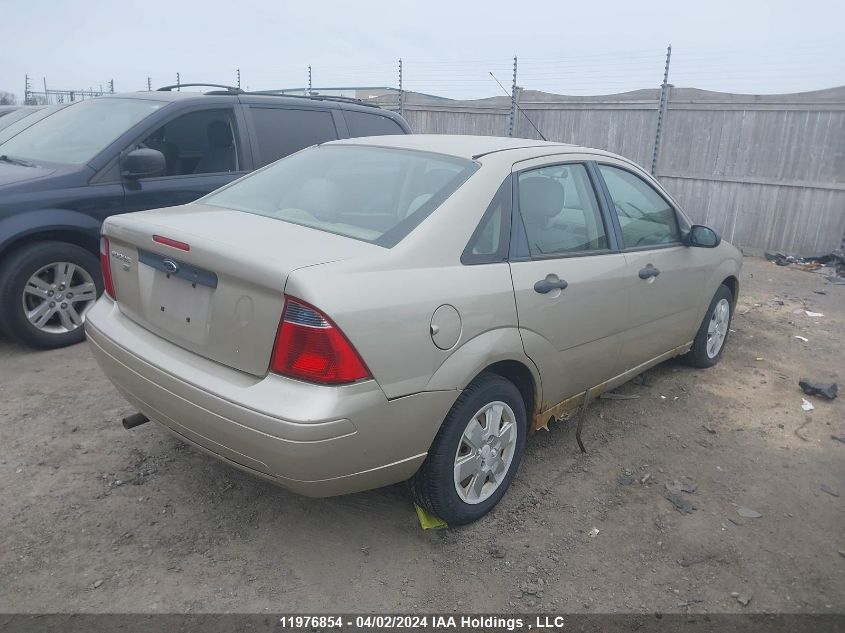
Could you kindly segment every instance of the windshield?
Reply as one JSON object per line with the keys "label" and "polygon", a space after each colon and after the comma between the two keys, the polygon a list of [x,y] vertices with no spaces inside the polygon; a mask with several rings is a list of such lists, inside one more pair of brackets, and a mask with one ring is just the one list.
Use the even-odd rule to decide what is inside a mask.
{"label": "windshield", "polygon": [[140,99],[96,98],[79,102],[66,107],[34,124],[0,145],[0,154],[18,159],[73,164],[85,164],[127,130],[162,106],[162,102]]}
{"label": "windshield", "polygon": [[0,131],[15,123],[36,113],[39,110],[27,108],[22,108],[0,116]]}
{"label": "windshield", "polygon": [[464,182],[477,168],[477,164],[466,159],[415,151],[375,147],[327,145],[307,149],[275,163],[225,188],[202,199],[203,203],[261,215],[389,247],[400,241]]}
{"label": "windshield", "polygon": [[4,142],[40,120],[59,110],[61,106],[51,106],[47,107],[28,111],[26,117],[19,117],[9,125],[6,125],[6,117],[0,120],[0,143]]}

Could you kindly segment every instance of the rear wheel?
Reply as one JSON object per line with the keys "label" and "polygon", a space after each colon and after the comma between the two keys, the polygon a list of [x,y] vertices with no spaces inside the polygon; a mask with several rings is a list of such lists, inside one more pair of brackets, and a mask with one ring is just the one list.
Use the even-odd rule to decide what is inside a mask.
{"label": "rear wheel", "polygon": [[85,337],[83,326],[86,312],[91,308],[103,289],[98,259],[88,251],[76,245],[55,241],[47,241],[24,246],[6,259],[0,272],[0,328],[11,338],[29,346],[46,349],[61,347],[82,341]]}
{"label": "rear wheel", "polygon": [[517,471],[525,445],[527,426],[525,405],[519,391],[513,383],[496,374],[482,374],[464,391],[448,414],[421,468],[410,481],[411,491],[417,503],[450,524],[465,524],[480,518],[496,505],[505,493]]}
{"label": "rear wheel", "polygon": [[733,307],[733,295],[728,287],[721,285],[716,292],[695,338],[690,352],[684,356],[684,360],[694,367],[705,368],[715,365],[721,358],[730,329]]}

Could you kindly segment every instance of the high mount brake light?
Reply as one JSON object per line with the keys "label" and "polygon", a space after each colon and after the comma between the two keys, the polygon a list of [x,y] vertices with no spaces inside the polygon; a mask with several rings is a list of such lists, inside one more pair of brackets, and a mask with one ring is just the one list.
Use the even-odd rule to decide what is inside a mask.
{"label": "high mount brake light", "polygon": [[271,371],[278,374],[321,384],[344,384],[371,377],[370,373],[357,351],[337,326],[323,313],[314,307],[298,300],[286,296],[284,311],[275,342],[271,362]]}

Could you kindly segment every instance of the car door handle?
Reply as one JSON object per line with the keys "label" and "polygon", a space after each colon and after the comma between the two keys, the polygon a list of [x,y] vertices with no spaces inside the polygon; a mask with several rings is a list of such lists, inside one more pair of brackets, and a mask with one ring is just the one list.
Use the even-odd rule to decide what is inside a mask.
{"label": "car door handle", "polygon": [[653,277],[657,277],[660,273],[660,270],[649,264],[645,267],[641,269],[638,274],[640,279],[648,279]]}
{"label": "car door handle", "polygon": [[555,289],[559,289],[562,290],[568,288],[568,283],[564,280],[552,281],[548,279],[543,279],[534,283],[534,290],[538,293],[545,294]]}

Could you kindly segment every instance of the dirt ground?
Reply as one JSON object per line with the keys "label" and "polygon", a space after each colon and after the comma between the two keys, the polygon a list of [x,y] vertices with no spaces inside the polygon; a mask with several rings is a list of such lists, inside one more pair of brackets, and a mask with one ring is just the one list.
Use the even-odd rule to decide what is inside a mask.
{"label": "dirt ground", "polygon": [[[333,499],[305,499],[243,474],[181,443],[153,423],[127,433],[118,420],[132,411],[101,374],[85,345],[37,354],[0,339],[0,612],[411,612],[415,611],[530,612],[845,612],[845,444],[830,436],[845,437],[845,402],[810,398],[816,409],[803,413],[799,378],[845,383],[845,286],[826,285],[822,276],[747,258],[741,280],[741,297],[723,362],[711,370],[695,370],[676,362],[665,363],[618,390],[638,399],[596,401],[585,424],[586,454],[579,454],[571,424],[561,424],[531,437],[521,470],[507,496],[487,518],[463,528],[422,531],[404,485]],[[678,493],[698,509],[688,514],[676,511],[664,495],[666,481],[697,484],[695,493]],[[759,518],[741,518],[738,505],[757,511]],[[805,309],[825,314],[808,318]]]}

